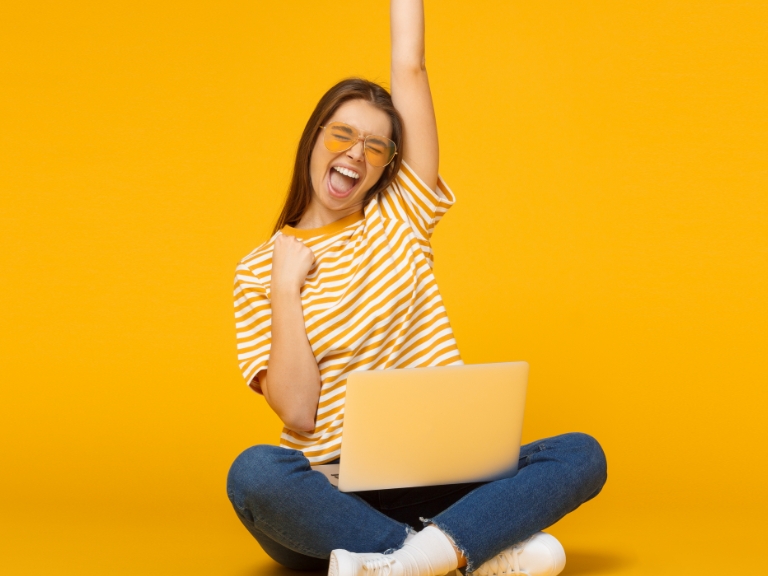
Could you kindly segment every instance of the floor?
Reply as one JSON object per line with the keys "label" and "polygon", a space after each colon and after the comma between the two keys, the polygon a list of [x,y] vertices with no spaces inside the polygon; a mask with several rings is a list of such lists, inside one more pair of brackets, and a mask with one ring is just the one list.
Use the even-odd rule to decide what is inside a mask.
{"label": "floor", "polygon": [[[33,514],[11,512],[0,517],[0,574],[11,576],[44,575],[66,576],[153,575],[174,576],[285,576],[298,573],[279,567],[263,553],[224,505],[197,516],[184,516],[167,511],[110,513],[106,510],[85,515],[62,511],[52,499]],[[750,526],[733,511],[672,509],[662,513],[658,509],[620,507],[607,498],[589,503],[548,530],[562,541],[568,555],[564,576],[592,575],[607,576],[715,574],[768,574],[762,557],[765,532],[762,526]]]}

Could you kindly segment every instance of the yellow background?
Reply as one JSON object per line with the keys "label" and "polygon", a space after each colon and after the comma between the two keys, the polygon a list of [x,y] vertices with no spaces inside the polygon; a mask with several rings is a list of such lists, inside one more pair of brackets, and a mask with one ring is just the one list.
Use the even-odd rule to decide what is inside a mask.
{"label": "yellow background", "polygon": [[[602,442],[609,458],[609,481],[600,497],[552,528],[570,554],[566,574],[762,573],[768,484],[765,413],[768,379],[768,4],[712,1],[550,2],[429,0],[427,4],[427,58],[441,137],[441,172],[459,198],[434,236],[437,276],[465,361],[470,363],[525,359],[532,364],[525,439],[575,430],[590,432]],[[278,440],[279,421],[241,379],[235,359],[231,290],[235,263],[268,236],[282,203],[300,131],[319,97],[335,81],[350,74],[388,81],[388,7],[385,1],[285,2],[72,2],[5,3],[0,10],[0,292],[3,401],[0,406],[0,574],[199,574],[246,576],[285,573],[266,558],[231,512],[224,488],[228,464],[248,445]],[[472,426],[457,413],[434,416],[445,425]]]}

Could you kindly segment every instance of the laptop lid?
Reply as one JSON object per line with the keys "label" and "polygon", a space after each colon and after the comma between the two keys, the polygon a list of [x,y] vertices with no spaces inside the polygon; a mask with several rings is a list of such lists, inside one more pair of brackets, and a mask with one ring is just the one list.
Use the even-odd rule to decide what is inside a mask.
{"label": "laptop lid", "polygon": [[350,373],[347,382],[338,487],[343,492],[486,481],[513,476],[517,470],[529,366],[525,361],[429,368],[359,371]]}

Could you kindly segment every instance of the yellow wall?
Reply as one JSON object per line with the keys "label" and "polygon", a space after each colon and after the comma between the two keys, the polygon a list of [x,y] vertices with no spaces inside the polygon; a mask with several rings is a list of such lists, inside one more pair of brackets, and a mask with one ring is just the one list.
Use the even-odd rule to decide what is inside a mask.
{"label": "yellow wall", "polygon": [[[428,63],[441,136],[441,173],[460,198],[435,233],[437,275],[466,362],[526,359],[532,366],[525,438],[574,430],[588,431],[602,440],[610,460],[610,480],[604,496],[617,507],[735,505],[754,515],[766,510],[768,289],[768,4],[709,1],[551,2],[432,0],[428,2]],[[114,512],[143,521],[199,510],[218,511],[228,507],[223,488],[228,465],[240,449],[278,439],[279,422],[241,380],[235,359],[231,288],[236,261],[267,237],[280,207],[300,130],[323,90],[345,75],[388,81],[387,2],[73,2],[5,5],[0,18],[0,286],[3,401],[0,405],[0,507],[28,512],[52,503],[64,514]]]}

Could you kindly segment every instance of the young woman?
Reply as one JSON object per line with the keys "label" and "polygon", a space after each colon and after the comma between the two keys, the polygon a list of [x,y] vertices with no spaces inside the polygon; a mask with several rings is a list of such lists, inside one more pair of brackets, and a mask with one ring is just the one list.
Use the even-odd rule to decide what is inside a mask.
{"label": "young woman", "polygon": [[280,446],[254,446],[239,455],[228,475],[228,495],[240,520],[274,560],[292,569],[329,569],[330,576],[439,576],[460,568],[478,575],[526,573],[555,576],[566,564],[563,549],[551,535],[539,532],[599,493],[606,478],[605,456],[596,441],[584,434],[568,434],[522,446],[517,476],[494,482],[342,494],[311,466],[336,461],[340,450],[346,376],[351,370],[441,366],[462,363],[432,270],[431,233],[455,197],[439,176],[437,129],[424,60],[424,22],[422,0],[391,0],[392,69],[391,96],[380,86],[357,78],[340,82],[323,96],[309,120],[300,141],[288,197],[272,238],[243,259],[236,272],[235,298],[240,366],[249,385],[263,396],[284,423]]}

